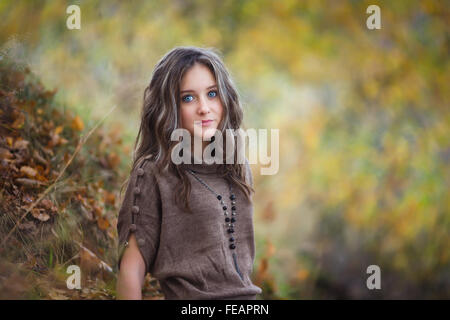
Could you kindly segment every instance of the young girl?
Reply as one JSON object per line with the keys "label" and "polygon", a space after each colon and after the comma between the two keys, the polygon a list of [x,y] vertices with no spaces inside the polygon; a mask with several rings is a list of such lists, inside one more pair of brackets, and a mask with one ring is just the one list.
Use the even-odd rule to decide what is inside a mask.
{"label": "young girl", "polygon": [[244,165],[238,161],[208,164],[181,163],[177,165],[171,159],[172,151],[179,141],[171,141],[171,133],[178,128],[186,129],[193,138],[201,138],[203,151],[215,137],[216,130],[221,132],[226,142],[226,129],[240,129],[243,113],[238,93],[221,59],[215,50],[193,47],[177,47],[168,52],[155,66],[149,86],[145,89],[141,123],[136,141],[132,167],[128,184],[118,217],[119,250],[117,294],[119,299],[141,299],[141,291],[145,275],[148,271],[159,283],[166,299],[255,299],[263,290],[253,284],[250,278],[253,268],[255,253],[252,195],[254,191],[252,174],[246,158]]}

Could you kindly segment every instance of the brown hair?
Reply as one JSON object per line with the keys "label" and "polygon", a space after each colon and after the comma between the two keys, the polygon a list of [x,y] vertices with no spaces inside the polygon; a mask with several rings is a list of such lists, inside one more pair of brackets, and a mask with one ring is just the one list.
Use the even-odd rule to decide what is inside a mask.
{"label": "brown hair", "polygon": [[[145,88],[143,106],[141,114],[141,123],[134,147],[132,172],[141,162],[145,157],[149,157],[156,165],[158,169],[169,168],[183,181],[179,186],[179,190],[174,191],[175,203],[179,206],[183,206],[186,211],[192,213],[188,200],[191,188],[186,172],[170,161],[170,156],[173,148],[177,145],[179,141],[171,141],[171,135],[174,130],[181,127],[179,112],[180,100],[180,84],[183,76],[196,62],[207,66],[214,76],[218,87],[218,93],[224,109],[223,116],[218,128],[222,132],[225,146],[227,137],[226,130],[231,129],[236,130],[240,128],[243,116],[243,112],[238,92],[230,76],[223,63],[219,52],[213,48],[202,48],[190,46],[186,47],[175,47],[163,56],[156,65],[153,71],[149,85]],[[245,180],[245,164],[237,164],[237,144],[234,142],[234,164],[221,164],[219,174],[243,191],[247,198],[251,201],[250,193],[255,191]],[[223,155],[227,158],[225,149]]]}

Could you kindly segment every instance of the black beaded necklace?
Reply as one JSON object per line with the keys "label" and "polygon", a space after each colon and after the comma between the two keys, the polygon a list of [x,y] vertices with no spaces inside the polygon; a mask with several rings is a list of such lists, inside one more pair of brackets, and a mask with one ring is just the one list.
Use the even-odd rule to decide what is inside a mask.
{"label": "black beaded necklace", "polygon": [[[231,213],[232,217],[230,218],[227,210],[228,208],[225,203],[222,196],[216,192],[210,187],[201,179],[197,176],[193,170],[189,169],[188,172],[210,191],[213,193],[220,202],[221,205],[224,212],[225,219],[226,225],[228,228],[227,232],[231,234],[234,233],[234,222],[237,222],[235,217],[236,213],[236,198],[232,191],[231,185],[228,181],[230,192],[230,198],[232,206],[231,207],[232,212]],[[229,240],[231,243],[229,248],[233,250],[237,247],[234,245],[235,239],[231,236]]]}
{"label": "black beaded necklace", "polygon": [[228,180],[228,184],[230,192],[231,208],[231,218],[228,216],[229,214],[227,210],[228,208],[225,203],[222,196],[216,192],[210,187],[201,179],[195,174],[196,172],[190,169],[186,170],[197,180],[216,196],[217,199],[219,200],[223,210],[225,218],[225,224],[228,229],[226,230],[230,235],[229,241],[230,243],[229,247],[232,251],[232,253],[236,269],[240,276],[243,278],[242,274],[239,269],[237,263],[236,259],[237,259],[236,255],[234,251],[236,248],[235,242],[236,243],[235,239],[232,234],[234,233],[234,224],[236,221],[236,197],[233,193],[232,186]]}

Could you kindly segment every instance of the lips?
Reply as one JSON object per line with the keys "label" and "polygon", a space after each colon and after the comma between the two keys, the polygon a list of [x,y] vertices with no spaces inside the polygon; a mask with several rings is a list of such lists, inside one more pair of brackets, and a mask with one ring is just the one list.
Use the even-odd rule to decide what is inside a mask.
{"label": "lips", "polygon": [[213,120],[202,120],[201,122],[201,126],[203,127],[207,127],[211,125],[213,122]]}

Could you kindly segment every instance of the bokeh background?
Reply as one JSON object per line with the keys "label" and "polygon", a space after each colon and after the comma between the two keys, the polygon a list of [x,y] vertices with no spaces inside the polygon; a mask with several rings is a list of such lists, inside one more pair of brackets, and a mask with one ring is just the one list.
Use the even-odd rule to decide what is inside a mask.
{"label": "bokeh background", "polygon": [[[0,1],[0,30],[1,60],[4,64],[2,90],[16,82],[21,97],[16,104],[31,114],[39,113],[48,125],[45,155],[51,148],[56,155],[47,158],[53,167],[61,169],[75,151],[79,137],[86,136],[99,120],[109,114],[81,150],[47,197],[59,210],[47,220],[36,213],[26,215],[27,227],[15,227],[24,212],[19,203],[2,209],[1,226],[3,240],[2,298],[21,297],[35,299],[114,298],[116,222],[121,183],[127,178],[134,141],[137,134],[143,91],[159,58],[173,47],[187,45],[218,48],[239,90],[245,111],[244,128],[279,128],[280,167],[277,175],[260,176],[260,164],[252,165],[256,191],[254,207],[256,254],[253,280],[264,289],[261,299],[337,299],[450,298],[450,197],[449,30],[450,15],[448,1],[205,1]],[[65,268],[70,264],[90,265],[102,261],[110,278],[97,274],[83,281],[83,290],[67,290]],[[73,3],[81,7],[81,30],[68,30],[66,8]],[[368,30],[366,7],[376,3],[381,9],[381,30]],[[378,265],[381,270],[381,290],[369,290],[366,286],[368,265]],[[3,149],[13,152],[18,130],[25,128],[32,117],[28,116],[14,133],[2,132]],[[35,199],[46,188],[24,189],[19,186],[14,196],[23,202],[25,193]],[[150,278],[147,283],[148,299],[160,297],[157,282]],[[3,162],[2,179],[15,171],[5,165],[13,163],[13,157]],[[26,130],[21,135],[31,141],[45,139]],[[29,281],[21,283],[17,265]],[[18,166],[20,173],[26,176],[31,171]],[[55,134],[64,141],[55,144]]]}

